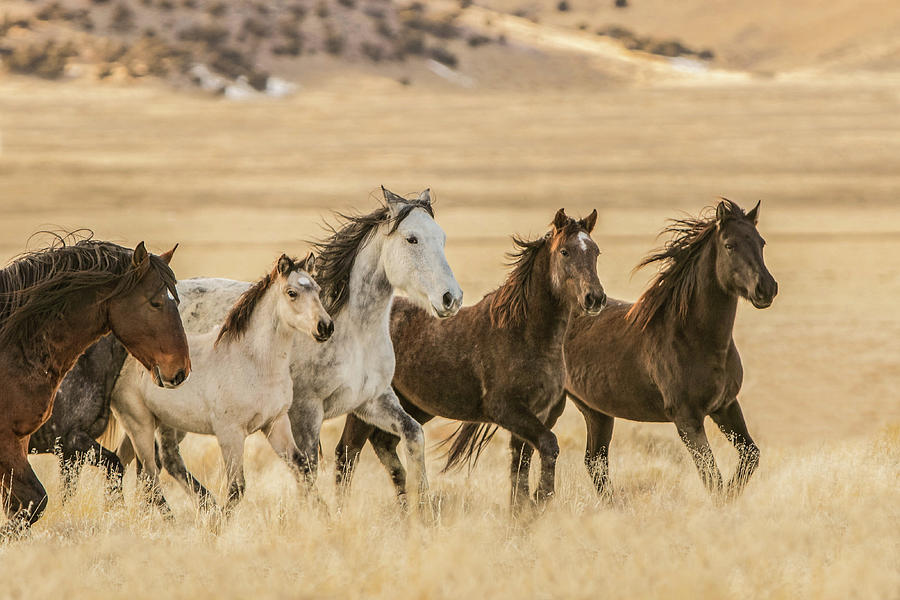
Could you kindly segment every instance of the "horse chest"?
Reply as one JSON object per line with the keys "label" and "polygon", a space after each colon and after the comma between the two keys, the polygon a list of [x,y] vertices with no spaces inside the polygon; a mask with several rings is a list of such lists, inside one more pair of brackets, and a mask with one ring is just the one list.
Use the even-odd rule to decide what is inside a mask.
{"label": "horse chest", "polygon": [[[379,330],[379,335],[346,335],[336,339],[327,352],[321,354],[314,360],[295,360],[292,370],[296,388],[304,390],[299,397],[322,401],[325,418],[332,418],[353,411],[363,403],[382,394],[390,385],[395,363],[392,344],[386,333]],[[336,329],[341,325],[337,322]]]}

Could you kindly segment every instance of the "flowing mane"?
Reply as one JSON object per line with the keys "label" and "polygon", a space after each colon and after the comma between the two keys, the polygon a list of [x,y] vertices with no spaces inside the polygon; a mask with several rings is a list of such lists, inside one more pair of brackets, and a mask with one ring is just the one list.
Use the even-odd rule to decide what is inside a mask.
{"label": "flowing mane", "polygon": [[[511,270],[505,282],[498,288],[489,294],[490,298],[489,312],[492,325],[500,328],[521,323],[526,319],[528,310],[527,299],[533,285],[532,275],[537,254],[551,240],[552,232],[548,233],[538,239],[529,241],[514,235],[512,239],[517,249],[506,254],[509,260],[507,264]],[[562,230],[563,235],[567,237],[581,230],[577,221],[570,217]]]}
{"label": "flowing mane", "polygon": [[537,254],[546,244],[549,240],[549,234],[535,240],[526,240],[514,235],[512,239],[517,249],[506,254],[509,260],[508,265],[511,270],[506,280],[501,286],[491,293],[489,312],[492,325],[501,328],[523,322],[527,315],[527,298],[532,285],[532,275]]}
{"label": "flowing mane", "polygon": [[255,308],[277,277],[277,267],[258,281],[241,295],[229,312],[220,329],[215,342],[215,346],[221,341],[233,341],[239,339],[246,331]]}
{"label": "flowing mane", "polygon": [[[96,291],[106,287],[110,288],[97,300],[102,301],[130,291],[139,283],[147,271],[132,264],[133,250],[112,243],[93,239],[90,231],[81,240],[79,231],[63,235],[49,232],[55,239],[46,247],[20,255],[0,271],[0,345],[17,345],[31,341],[49,321],[59,318],[69,309],[71,301],[79,292]],[[149,254],[148,268],[154,270],[177,301],[175,274],[159,256]]]}
{"label": "flowing mane", "polygon": [[334,318],[348,302],[350,276],[355,260],[362,247],[381,223],[391,223],[390,233],[394,232],[414,208],[423,208],[433,218],[433,209],[430,203],[412,199],[406,201],[396,216],[392,218],[390,209],[385,204],[366,215],[348,215],[336,212],[339,222],[339,229],[326,223],[325,227],[331,234],[327,239],[311,242],[317,252],[315,277],[322,289],[321,296],[324,307]]}
{"label": "flowing mane", "polygon": [[[635,271],[654,263],[660,263],[660,269],[647,289],[634,304],[626,315],[627,321],[643,330],[664,312],[672,319],[677,319],[683,322],[687,315],[691,299],[701,276],[697,267],[700,254],[716,229],[716,216],[687,217],[673,220],[660,234],[672,234],[672,238],[664,247],[648,255],[635,267]],[[722,202],[726,217],[744,217],[745,213],[737,204],[723,197]]]}

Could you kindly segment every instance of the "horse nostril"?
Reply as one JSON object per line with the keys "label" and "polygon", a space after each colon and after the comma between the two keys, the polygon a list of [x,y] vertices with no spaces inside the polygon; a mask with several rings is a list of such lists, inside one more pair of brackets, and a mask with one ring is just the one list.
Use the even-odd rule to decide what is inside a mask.
{"label": "horse nostril", "polygon": [[184,382],[186,378],[185,370],[181,368],[176,374],[172,382],[177,386]]}
{"label": "horse nostril", "polygon": [[586,293],[584,300],[584,304],[587,309],[593,309],[595,305],[596,299],[595,301],[595,296],[591,293]]}
{"label": "horse nostril", "polygon": [[599,306],[602,308],[606,306],[608,299],[607,294],[603,293],[600,299]]}
{"label": "horse nostril", "polygon": [[327,324],[324,320],[320,320],[317,325],[317,333],[322,336],[326,335],[327,331]]}
{"label": "horse nostril", "polygon": [[444,294],[442,298],[443,302],[443,307],[447,310],[453,307],[454,300],[452,295],[449,291]]}

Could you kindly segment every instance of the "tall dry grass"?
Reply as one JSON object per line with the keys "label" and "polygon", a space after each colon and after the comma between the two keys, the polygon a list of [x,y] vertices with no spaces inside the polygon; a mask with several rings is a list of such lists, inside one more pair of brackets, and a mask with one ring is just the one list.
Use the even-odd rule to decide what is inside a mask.
{"label": "tall dry grass", "polygon": [[[175,509],[174,522],[145,510],[133,495],[133,474],[127,479],[126,505],[108,506],[103,501],[104,482],[97,470],[85,469],[77,496],[63,507],[53,457],[35,457],[35,463],[54,500],[28,539],[0,546],[1,596],[13,598],[240,598],[357,597],[388,598],[564,597],[585,598],[893,598],[900,592],[900,513],[897,500],[900,428],[889,428],[871,437],[803,449],[763,448],[763,464],[744,496],[722,509],[712,506],[673,430],[635,426],[621,427],[613,442],[612,467],[616,493],[611,505],[597,500],[580,460],[582,436],[577,419],[568,413],[559,432],[563,448],[558,475],[558,497],[544,513],[529,519],[513,520],[507,510],[506,444],[494,442],[473,474],[439,475],[437,455],[431,455],[431,479],[439,510],[435,524],[401,514],[395,507],[387,476],[367,449],[350,495],[342,511],[324,516],[300,499],[290,474],[256,435],[247,448],[248,494],[232,519],[217,533],[170,478],[164,488]],[[190,467],[207,482],[221,485],[221,459],[211,438],[191,437],[183,445]],[[332,463],[327,460],[318,485],[331,506],[335,506]],[[726,470],[734,466],[733,451],[715,435],[715,453]],[[337,436],[337,424],[329,424],[325,437],[326,459]],[[442,434],[431,428],[432,440]]]}

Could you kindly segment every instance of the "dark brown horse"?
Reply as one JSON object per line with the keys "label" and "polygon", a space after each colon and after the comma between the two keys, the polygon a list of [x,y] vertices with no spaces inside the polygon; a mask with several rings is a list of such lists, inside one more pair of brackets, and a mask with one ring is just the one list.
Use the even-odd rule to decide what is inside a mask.
{"label": "dark brown horse", "polygon": [[[571,316],[579,310],[594,316],[603,308],[607,299],[595,271],[599,249],[589,235],[596,223],[597,211],[578,222],[558,210],[549,233],[533,242],[514,238],[518,251],[511,256],[513,269],[505,283],[474,306],[462,308],[456,316],[439,321],[404,299],[397,299],[392,308],[391,331],[397,362],[392,384],[405,410],[422,423],[438,416],[464,421],[450,447],[448,467],[474,460],[499,426],[512,433],[511,501],[514,507],[529,498],[528,476],[531,456],[535,448],[541,457],[541,475],[534,499],[540,503],[553,496],[558,443],[550,428],[559,415],[554,410],[563,391],[565,376],[563,344]],[[399,437],[374,428],[350,414],[337,449],[338,483],[349,485],[354,464],[367,438],[388,470],[401,498],[406,490],[406,474],[396,452]]]}
{"label": "dark brown horse", "polygon": [[[747,214],[736,204],[725,199],[718,204],[714,217],[678,219],[664,231],[675,236],[664,248],[643,260],[638,267],[659,263],[660,270],[645,293],[633,304],[614,300],[598,319],[575,318],[566,340],[567,392],[585,417],[587,428],[586,465],[600,494],[608,489],[608,449],[615,417],[648,422],[674,422],[682,440],[688,448],[707,489],[719,500],[737,495],[759,464],[759,450],[748,433],[737,398],[744,372],[732,335],[738,299],[746,297],[757,309],[770,306],[777,292],[777,283],[767,269],[763,257],[764,241],[757,230],[759,204]],[[740,453],[740,464],[725,491],[703,427],[708,414]]]}
{"label": "dark brown horse", "polygon": [[176,306],[175,277],[168,265],[175,248],[159,257],[148,253],[142,242],[133,251],[108,242],[84,240],[71,244],[61,238],[44,250],[25,254],[0,271],[0,497],[9,518],[0,535],[10,534],[37,521],[46,506],[47,494],[29,464],[26,454],[30,436],[49,418],[60,381],[87,347],[111,330],[125,346],[154,376],[159,386],[174,387],[183,382],[191,371],[187,343]]}

